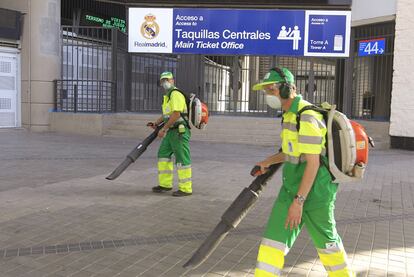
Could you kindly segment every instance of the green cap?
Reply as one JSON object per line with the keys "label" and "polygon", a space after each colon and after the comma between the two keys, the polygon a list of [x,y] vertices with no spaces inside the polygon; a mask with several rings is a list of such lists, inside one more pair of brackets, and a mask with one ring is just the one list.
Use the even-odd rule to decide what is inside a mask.
{"label": "green cap", "polygon": [[174,78],[172,72],[166,71],[162,73],[161,72],[160,79],[160,80],[165,79],[172,79]]}
{"label": "green cap", "polygon": [[[285,82],[285,79],[278,74],[276,70],[270,70],[264,77],[263,81],[253,86],[253,90],[262,90],[265,85],[276,83],[281,83]],[[292,73],[287,69],[285,68],[281,68],[286,77],[286,81],[289,83],[293,84],[294,82],[294,77]]]}

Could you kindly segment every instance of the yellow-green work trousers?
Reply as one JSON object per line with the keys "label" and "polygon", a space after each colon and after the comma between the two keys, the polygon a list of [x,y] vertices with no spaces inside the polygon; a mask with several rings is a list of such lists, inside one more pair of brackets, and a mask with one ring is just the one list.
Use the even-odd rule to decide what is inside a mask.
{"label": "yellow-green work trousers", "polygon": [[292,201],[285,199],[277,199],[275,203],[259,249],[255,274],[256,277],[272,277],[281,276],[284,263],[284,257],[293,245],[301,230],[305,225],[316,248],[321,261],[330,277],[346,277],[355,276],[348,264],[346,254],[340,237],[336,229],[334,217],[334,203],[330,203],[325,206],[303,211],[302,219],[301,223],[297,229],[291,230],[284,227],[290,205]]}
{"label": "yellow-green work trousers", "polygon": [[185,133],[179,133],[177,128],[168,130],[168,131],[162,141],[158,153],[158,166],[159,186],[167,188],[172,188],[173,184],[173,168],[174,170],[172,155],[174,155],[177,168],[178,180],[178,186],[179,190],[188,193],[192,193],[192,177],[191,160],[189,140],[191,136],[190,130],[186,126]]}

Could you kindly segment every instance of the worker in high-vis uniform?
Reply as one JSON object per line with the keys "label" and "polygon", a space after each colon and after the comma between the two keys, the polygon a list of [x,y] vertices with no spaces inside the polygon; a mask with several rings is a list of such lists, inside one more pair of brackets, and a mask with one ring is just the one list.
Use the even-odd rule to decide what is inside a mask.
{"label": "worker in high-vis uniform", "polygon": [[164,121],[165,124],[158,134],[162,141],[159,148],[158,155],[158,173],[159,185],[152,188],[152,192],[160,193],[172,190],[173,184],[173,170],[174,168],[172,156],[174,155],[178,176],[178,190],[172,193],[173,196],[188,196],[192,194],[192,174],[190,148],[189,142],[191,135],[188,124],[188,119],[185,118],[187,114],[187,106],[185,97],[174,85],[174,80],[172,72],[163,72],[160,76],[160,85],[164,88],[164,93],[162,107],[162,116],[155,122],[146,125],[154,127]]}
{"label": "worker in high-vis uniform", "polygon": [[334,216],[334,208],[338,184],[334,183],[326,166],[327,162],[325,144],[326,125],[321,114],[312,110],[305,110],[300,117],[300,124],[297,126],[297,114],[302,108],[311,104],[297,95],[293,75],[288,69],[275,67],[265,75],[263,82],[255,85],[252,90],[263,90],[266,95],[266,102],[271,108],[284,110],[282,125],[281,139],[282,143],[280,152],[269,157],[258,163],[263,173],[272,164],[283,163],[283,183],[278,196],[275,202],[259,248],[255,273],[255,277],[281,276],[285,257],[294,243],[302,228],[306,227],[321,260],[329,276],[355,276],[349,266],[342,242],[336,228]]}

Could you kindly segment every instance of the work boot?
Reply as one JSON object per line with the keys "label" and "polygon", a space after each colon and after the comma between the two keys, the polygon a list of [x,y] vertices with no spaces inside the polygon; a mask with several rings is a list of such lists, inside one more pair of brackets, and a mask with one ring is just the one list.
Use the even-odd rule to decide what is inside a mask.
{"label": "work boot", "polygon": [[189,196],[193,194],[191,193],[184,192],[180,190],[178,190],[174,192],[173,191],[172,196],[178,197],[185,196]]}
{"label": "work boot", "polygon": [[152,191],[156,193],[161,193],[163,192],[172,190],[172,188],[168,188],[159,186],[154,186],[156,187],[152,187]]}

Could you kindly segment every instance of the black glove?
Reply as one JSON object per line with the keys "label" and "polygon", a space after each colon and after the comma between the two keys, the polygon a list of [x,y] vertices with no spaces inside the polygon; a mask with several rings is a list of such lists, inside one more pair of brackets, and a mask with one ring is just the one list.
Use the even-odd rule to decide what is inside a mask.
{"label": "black glove", "polygon": [[260,166],[256,165],[257,166],[254,166],[250,173],[251,176],[256,177],[262,174]]}
{"label": "black glove", "polygon": [[150,127],[154,129],[156,128],[156,124],[153,122],[149,122],[145,125],[148,127]]}

